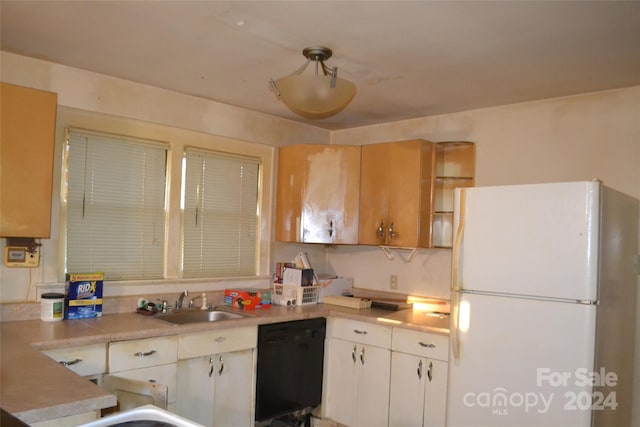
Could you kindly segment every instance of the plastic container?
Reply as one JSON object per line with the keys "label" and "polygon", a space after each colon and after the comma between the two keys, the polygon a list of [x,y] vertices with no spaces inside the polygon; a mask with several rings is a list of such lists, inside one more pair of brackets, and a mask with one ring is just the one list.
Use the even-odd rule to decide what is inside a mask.
{"label": "plastic container", "polygon": [[62,321],[64,318],[64,294],[60,293],[43,293],[41,296],[41,320],[47,322],[53,322]]}

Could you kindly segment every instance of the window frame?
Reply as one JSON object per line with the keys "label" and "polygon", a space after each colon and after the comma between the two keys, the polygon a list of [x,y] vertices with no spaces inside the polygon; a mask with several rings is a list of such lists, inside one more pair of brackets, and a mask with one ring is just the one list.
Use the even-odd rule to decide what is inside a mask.
{"label": "window frame", "polygon": [[[135,138],[168,142],[167,162],[166,207],[167,211],[164,279],[142,280],[110,281],[104,294],[121,296],[174,291],[188,285],[195,289],[197,284],[206,284],[208,290],[224,290],[232,281],[236,286],[251,287],[269,287],[271,283],[270,267],[273,207],[275,190],[275,167],[276,147],[268,145],[164,125],[59,106],[57,115],[55,168],[54,195],[52,222],[52,239],[58,247],[58,256],[44,268],[42,282],[64,284],[66,236],[66,210],[63,198],[64,178],[62,161],[66,128],[78,128]],[[259,214],[257,229],[257,275],[247,277],[181,278],[180,267],[182,214],[180,210],[182,158],[186,146],[209,151],[218,151],[235,155],[254,157],[260,160],[261,165],[258,184],[259,192],[258,198]]]}

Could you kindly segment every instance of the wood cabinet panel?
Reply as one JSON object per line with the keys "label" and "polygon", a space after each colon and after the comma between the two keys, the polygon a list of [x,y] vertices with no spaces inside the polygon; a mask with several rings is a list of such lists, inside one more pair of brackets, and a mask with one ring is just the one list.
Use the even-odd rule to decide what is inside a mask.
{"label": "wood cabinet panel", "polygon": [[434,144],[423,139],[366,145],[362,147],[362,157],[360,195],[359,243],[367,245],[383,245],[403,247],[430,247],[431,243],[432,196],[434,161]]}
{"label": "wood cabinet panel", "polygon": [[0,89],[0,237],[21,237],[50,238],[51,199],[52,185],[53,159],[57,97],[54,93],[2,83]]}
{"label": "wood cabinet panel", "polygon": [[286,242],[348,244],[357,244],[358,233],[360,165],[360,147],[310,144],[299,144],[280,148],[278,162],[278,178],[276,202],[276,240]]}

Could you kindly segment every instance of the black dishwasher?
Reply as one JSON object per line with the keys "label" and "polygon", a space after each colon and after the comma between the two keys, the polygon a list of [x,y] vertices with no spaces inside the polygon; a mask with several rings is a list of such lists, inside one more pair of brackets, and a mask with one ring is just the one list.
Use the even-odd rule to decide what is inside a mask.
{"label": "black dishwasher", "polygon": [[256,390],[256,421],[262,421],[316,406],[321,403],[324,348],[326,318],[315,318],[303,320],[260,325],[258,329],[258,344]]}

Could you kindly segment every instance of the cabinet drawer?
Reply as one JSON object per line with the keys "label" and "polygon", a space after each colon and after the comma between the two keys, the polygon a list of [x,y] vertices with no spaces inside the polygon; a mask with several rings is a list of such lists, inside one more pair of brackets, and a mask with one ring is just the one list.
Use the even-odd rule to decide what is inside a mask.
{"label": "cabinet drawer", "polygon": [[178,359],[182,360],[197,357],[215,354],[255,348],[257,344],[257,326],[249,326],[247,327],[233,328],[180,335],[178,341]]}
{"label": "cabinet drawer", "polygon": [[177,336],[167,336],[136,340],[115,342],[109,345],[109,373],[140,368],[171,363],[177,362]]}
{"label": "cabinet drawer", "polygon": [[448,346],[449,340],[448,336],[414,330],[399,328],[393,328],[392,350],[445,361],[448,360]]}
{"label": "cabinet drawer", "polygon": [[329,336],[343,339],[358,343],[376,346],[390,349],[391,343],[392,328],[387,326],[353,320],[336,318],[330,318],[328,322]]}
{"label": "cabinet drawer", "polygon": [[98,375],[106,372],[107,364],[107,343],[91,345],[48,350],[41,351],[42,353],[53,359],[77,374],[83,376],[87,376]]}

